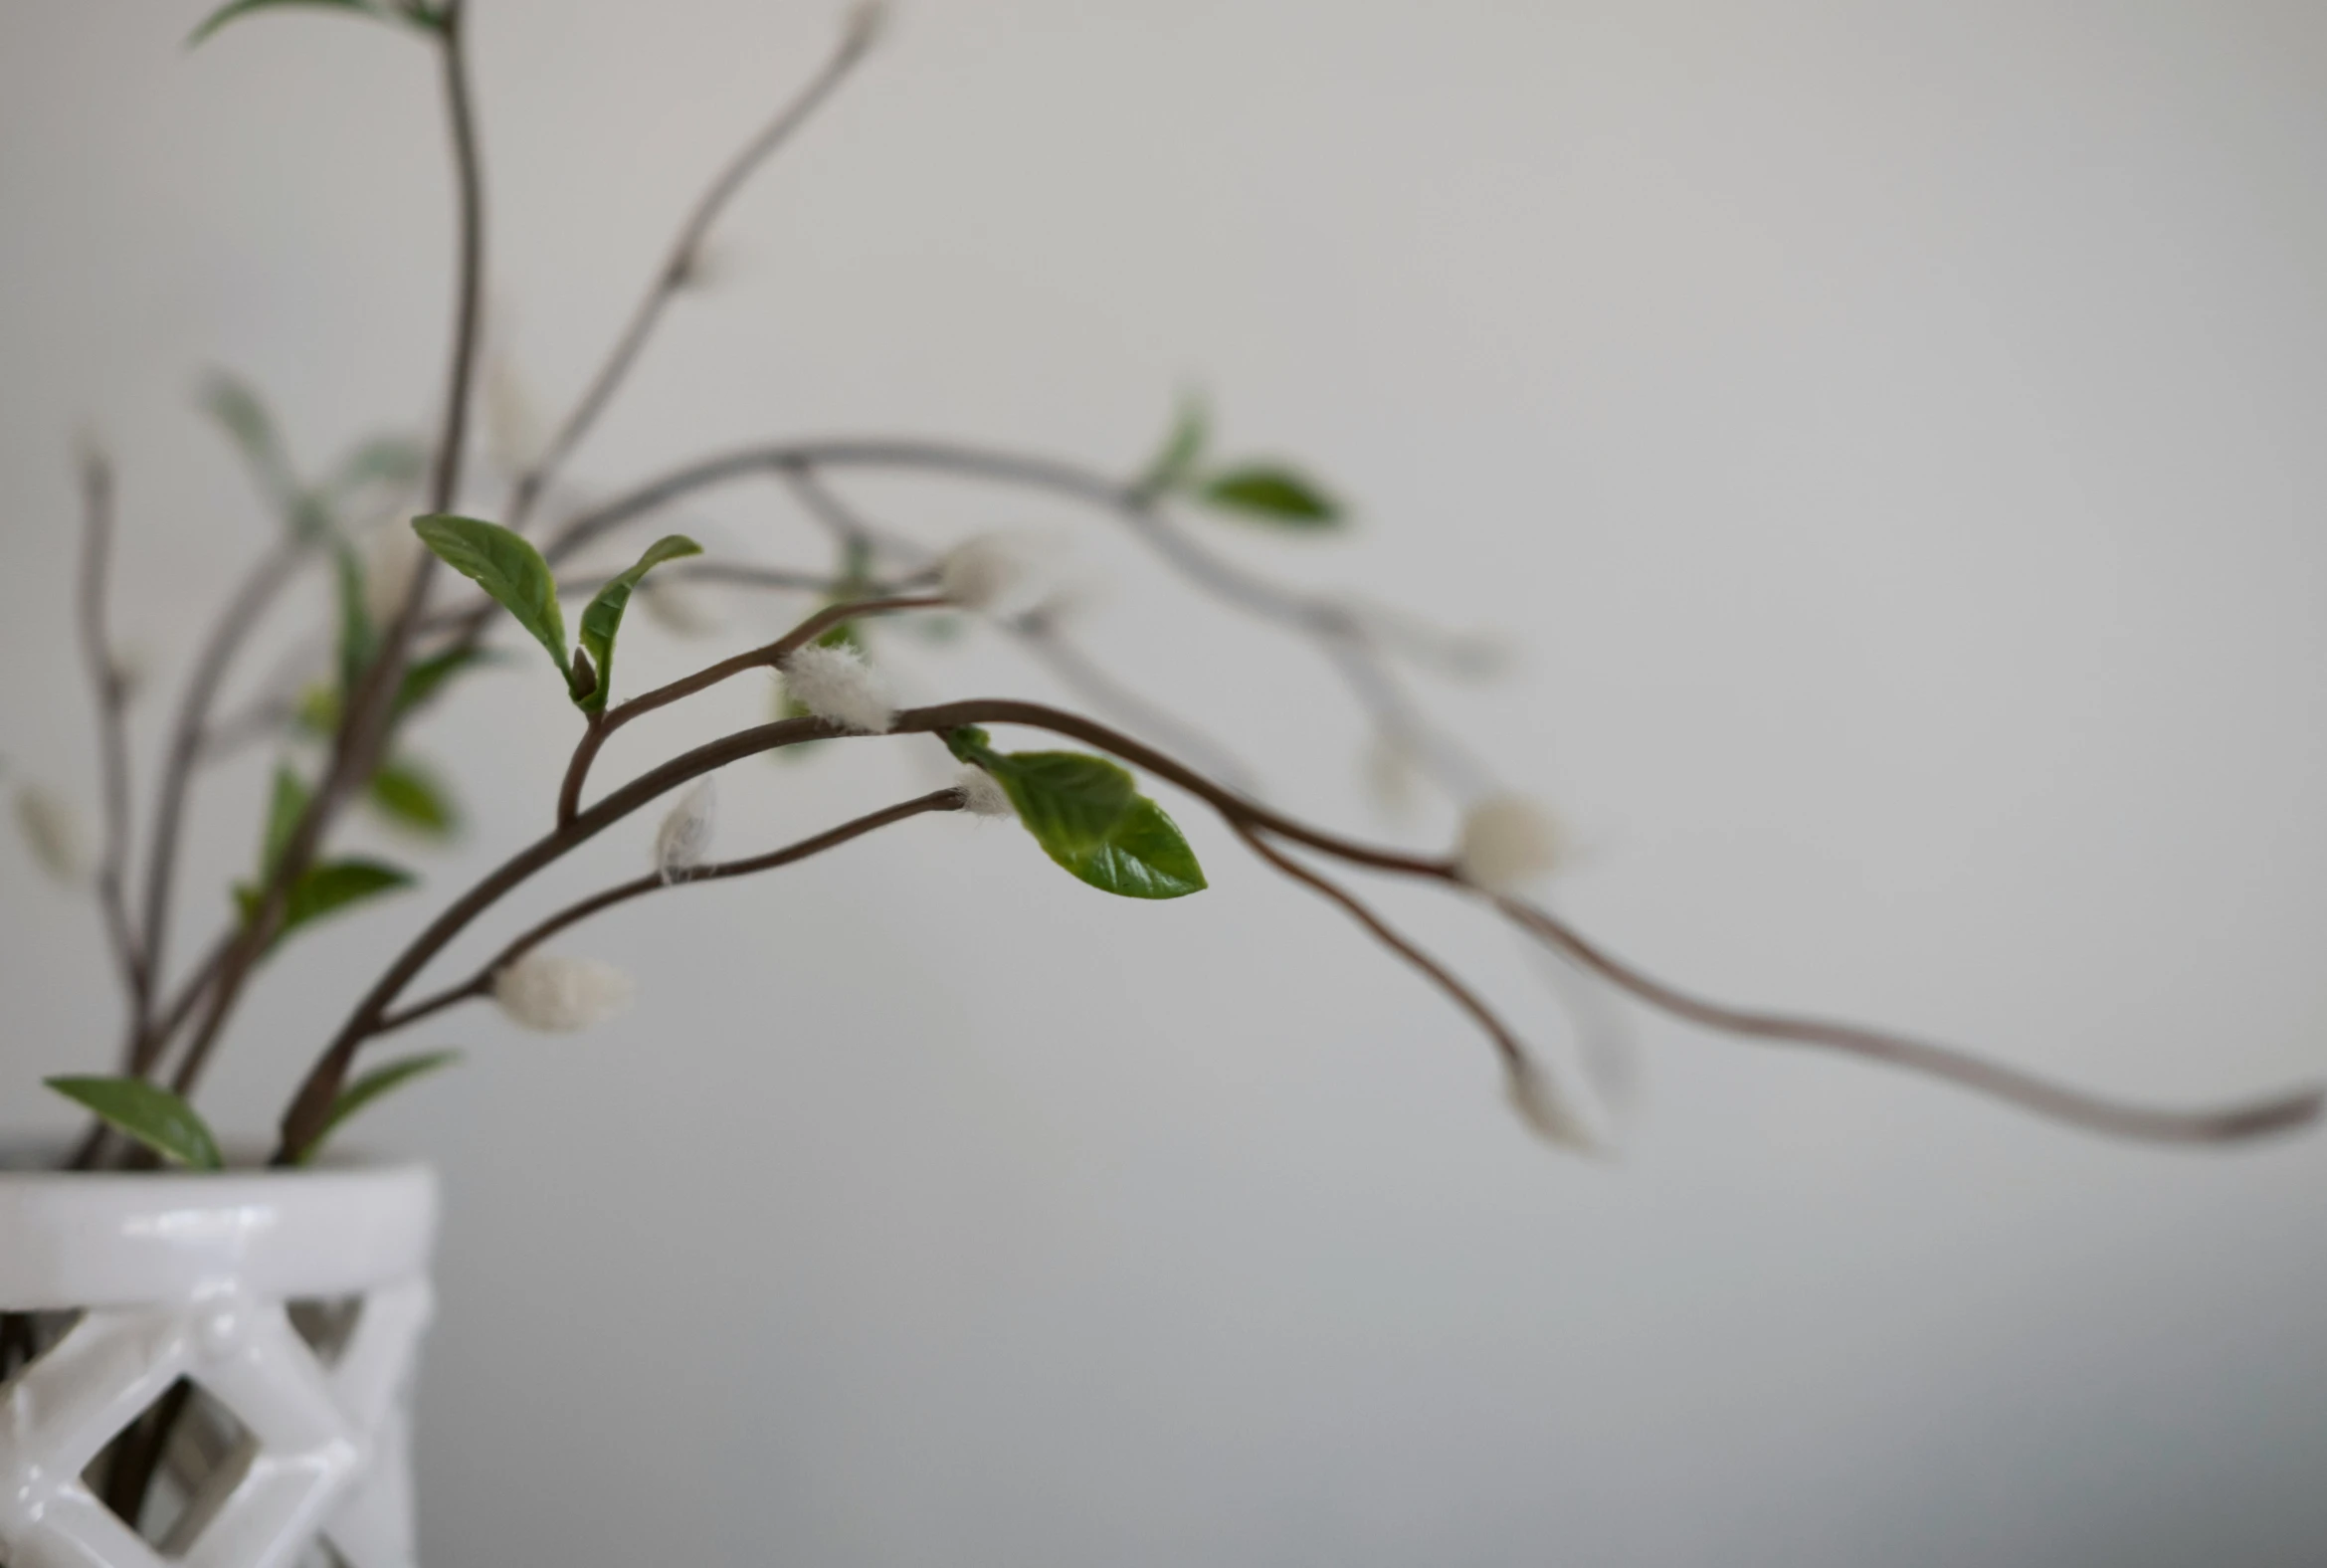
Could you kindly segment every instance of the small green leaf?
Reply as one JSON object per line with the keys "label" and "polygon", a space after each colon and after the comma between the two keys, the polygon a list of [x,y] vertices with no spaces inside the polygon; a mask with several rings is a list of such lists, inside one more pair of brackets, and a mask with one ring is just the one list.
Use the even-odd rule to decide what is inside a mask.
{"label": "small green leaf", "polygon": [[426,466],[426,452],[416,443],[404,437],[378,437],[362,444],[342,462],[331,481],[331,492],[342,497],[373,485],[397,489],[416,484]]}
{"label": "small green leaf", "polygon": [[312,1140],[292,1155],[293,1164],[308,1164],[336,1128],[375,1099],[408,1082],[459,1061],[461,1053],[454,1050],[442,1050],[401,1058],[368,1072],[343,1088],[333,1103],[325,1123]]}
{"label": "small green leaf", "polygon": [[431,838],[446,838],[458,827],[459,815],[442,783],[427,769],[407,758],[392,760],[377,771],[368,785],[368,798],[373,807],[398,826]]}
{"label": "small green leaf", "polygon": [[563,621],[552,574],[537,549],[520,535],[496,523],[448,514],[434,514],[416,518],[412,524],[419,537],[446,563],[478,583],[530,633],[551,656],[562,678],[571,682]]}
{"label": "small green leaf", "polygon": [[1289,468],[1265,465],[1251,465],[1215,474],[1204,482],[1197,494],[1205,504],[1289,528],[1320,529],[1336,525],[1343,518],[1339,504],[1312,482]]}
{"label": "small green leaf", "polygon": [[649,547],[636,564],[606,583],[583,613],[577,637],[583,652],[594,662],[594,679],[588,692],[576,698],[583,711],[595,713],[605,708],[610,688],[616,639],[628,602],[641,580],[656,566],[670,560],[703,553],[701,545],[681,534],[664,536]]}
{"label": "small green leaf", "polygon": [[441,653],[413,663],[406,669],[393,709],[393,716],[398,719],[429,702],[447,682],[468,668],[498,663],[498,656],[490,650],[468,646],[457,646]]}
{"label": "small green leaf", "polygon": [[262,883],[272,877],[309,804],[311,791],[289,765],[279,765],[274,780],[260,863],[260,877]]}
{"label": "small green leaf", "polygon": [[110,1126],[167,1159],[196,1170],[213,1171],[223,1169],[224,1161],[210,1127],[185,1099],[167,1088],[138,1078],[67,1076],[45,1078],[46,1085],[87,1108]]}
{"label": "small green leaf", "polygon": [[227,4],[210,14],[186,40],[186,48],[194,47],[228,24],[246,15],[265,10],[284,9],[295,6],[349,11],[386,20],[390,14],[366,0],[230,0]]}
{"label": "small green leaf", "polygon": [[1024,825],[1055,862],[1085,882],[1118,895],[1154,899],[1179,897],[1202,889],[1208,884],[1190,846],[1160,805],[1138,793],[1133,776],[1118,764],[1100,757],[1070,752],[995,753],[978,730],[956,730],[946,737],[956,756],[985,768],[1003,786]]}
{"label": "small green leaf", "polygon": [[1133,489],[1142,498],[1152,498],[1179,490],[1190,481],[1209,437],[1209,416],[1203,400],[1192,394],[1182,396],[1172,431]]}
{"label": "small green leaf", "polygon": [[316,738],[328,739],[336,733],[341,716],[340,698],[337,689],[329,684],[318,682],[304,687],[298,698],[291,718],[294,727]]}
{"label": "small green leaf", "polygon": [[[273,940],[277,945],[306,923],[384,893],[412,885],[416,880],[410,874],[378,862],[352,858],[311,867],[292,883],[289,891],[282,922]],[[246,924],[258,916],[263,886],[241,883],[233,891]]]}
{"label": "small green leaf", "polygon": [[223,371],[207,377],[200,392],[201,405],[229,434],[266,495],[289,515],[296,505],[299,488],[276,426],[260,397],[248,384]]}
{"label": "small green leaf", "polygon": [[334,540],[334,550],[339,621],[338,658],[340,688],[343,695],[355,691],[377,649],[377,636],[366,601],[365,576],[362,560],[345,540]]}

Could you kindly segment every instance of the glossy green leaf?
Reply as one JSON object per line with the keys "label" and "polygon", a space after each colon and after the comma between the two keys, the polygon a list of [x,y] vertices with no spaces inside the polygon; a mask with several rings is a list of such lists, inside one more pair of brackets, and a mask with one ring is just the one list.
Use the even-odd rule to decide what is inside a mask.
{"label": "glossy green leaf", "polygon": [[206,1122],[183,1097],[160,1085],[137,1078],[68,1076],[45,1078],[46,1085],[91,1111],[107,1124],[168,1160],[197,1170],[218,1171],[225,1165],[216,1140]]}
{"label": "glossy green leaf", "polygon": [[333,548],[339,620],[337,653],[340,689],[343,695],[355,691],[377,649],[377,636],[367,603],[363,563],[352,547],[343,540],[336,540]]}
{"label": "glossy green leaf", "polygon": [[444,785],[427,769],[409,759],[396,759],[381,767],[369,782],[366,796],[373,807],[398,826],[427,837],[440,838],[449,837],[458,826],[459,815]]}
{"label": "glossy green leaf", "polygon": [[612,678],[616,640],[628,602],[641,580],[656,566],[667,561],[702,553],[702,546],[684,535],[672,534],[655,541],[634,565],[605,584],[582,614],[577,639],[594,666],[591,687],[574,698],[585,712],[601,712],[607,703]]}
{"label": "glossy green leaf", "polygon": [[511,530],[496,523],[448,514],[433,514],[414,519],[415,533],[447,564],[479,584],[551,654],[562,679],[571,682],[563,619],[552,574],[535,546]]}
{"label": "glossy green leaf", "polygon": [[1109,759],[1069,751],[995,753],[979,730],[961,730],[946,737],[958,757],[985,768],[1004,787],[1022,823],[1054,861],[1085,882],[1118,895],[1154,899],[1179,897],[1202,889],[1208,884],[1192,850],[1162,807],[1138,792],[1132,774]]}
{"label": "glossy green leaf", "polygon": [[[306,923],[383,894],[414,884],[414,877],[396,868],[365,859],[348,859],[311,867],[291,884],[274,941],[277,945]],[[257,917],[260,906],[262,887],[243,883],[235,888],[236,900],[246,923]]]}
{"label": "glossy green leaf", "polygon": [[263,882],[272,877],[309,804],[311,791],[289,765],[279,765],[275,774],[262,848],[260,875]]}
{"label": "glossy green leaf", "polygon": [[1202,399],[1189,394],[1180,401],[1173,429],[1134,487],[1135,492],[1148,499],[1178,490],[1187,485],[1204,450],[1209,434],[1209,416]]}
{"label": "glossy green leaf", "polygon": [[347,11],[386,20],[393,14],[366,0],[231,0],[207,17],[186,40],[186,47],[194,47],[231,22],[260,11],[286,9],[293,7]]}
{"label": "glossy green leaf", "polygon": [[442,1050],[397,1059],[363,1075],[343,1088],[333,1103],[327,1119],[313,1139],[291,1156],[294,1164],[310,1163],[336,1128],[374,1100],[411,1081],[461,1060],[459,1051]]}
{"label": "glossy green leaf", "polygon": [[1268,465],[1252,465],[1222,472],[1209,477],[1197,491],[1198,498],[1210,506],[1282,527],[1310,530],[1332,527],[1342,520],[1340,504],[1307,478],[1288,468]]}

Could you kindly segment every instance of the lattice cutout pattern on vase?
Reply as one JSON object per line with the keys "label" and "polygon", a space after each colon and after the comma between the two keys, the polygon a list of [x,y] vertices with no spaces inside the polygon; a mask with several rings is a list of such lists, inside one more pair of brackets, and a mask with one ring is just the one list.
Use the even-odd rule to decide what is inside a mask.
{"label": "lattice cutout pattern on vase", "polygon": [[[268,1299],[227,1287],[182,1304],[90,1309],[0,1389],[0,1564],[8,1568],[283,1568],[334,1558],[348,1568],[413,1568],[407,1389],[433,1300],[425,1279],[409,1279],[331,1303]],[[163,1517],[145,1513],[151,1542],[108,1506],[92,1484],[91,1468],[110,1442],[183,1383],[193,1390],[155,1485]]]}

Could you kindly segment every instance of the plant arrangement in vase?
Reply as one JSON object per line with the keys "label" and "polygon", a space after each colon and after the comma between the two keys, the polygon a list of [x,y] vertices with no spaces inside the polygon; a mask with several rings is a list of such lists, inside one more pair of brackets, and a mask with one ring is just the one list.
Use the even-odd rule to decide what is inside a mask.
{"label": "plant arrangement in vase", "polygon": [[[427,832],[453,818],[443,786],[399,747],[405,725],[490,663],[512,664],[573,711],[577,734],[543,833],[446,902],[357,997],[287,1097],[268,1164],[306,1167],[356,1111],[454,1059],[442,1050],[381,1058],[387,1040],[464,1004],[491,1002],[519,1024],[549,1032],[586,1028],[629,999],[625,975],[550,945],[600,911],[706,882],[771,873],[920,816],[954,813],[1011,821],[1073,879],[1112,896],[1173,900],[1207,887],[1196,851],[1142,780],[1158,780],[1217,817],[1245,852],[1325,899],[1441,993],[1485,1036],[1522,1123],[1556,1145],[1592,1152],[1611,1138],[1607,1083],[1545,1064],[1454,966],[1415,944],[1339,878],[1351,871],[1426,882],[1485,908],[1591,984],[1722,1034],[1825,1048],[1920,1073],[2058,1121],[2117,1138],[2224,1144],[2307,1125],[2322,1105],[2316,1087],[2196,1111],[2126,1104],[1947,1047],[1876,1028],[1740,1009],[1700,998],[1617,957],[1528,894],[1562,849],[1555,823],[1525,798],[1499,789],[1408,696],[1406,667],[1463,662],[1474,650],[1395,614],[1258,577],[1204,543],[1196,518],[1211,512],[1276,528],[1325,533],[1344,515],[1330,490],[1287,463],[1216,461],[1204,408],[1188,402],[1154,457],[1128,474],[1039,455],[906,437],[774,440],[686,463],[607,497],[569,494],[564,472],[650,342],[665,308],[698,277],[705,241],[734,194],[840,88],[876,40],[880,9],[856,7],[823,69],[714,175],[601,365],[549,438],[484,494],[470,464],[485,338],[485,200],[459,0],[233,0],[194,39],[253,13],[300,4],[347,11],[416,36],[438,55],[448,110],[459,216],[455,321],[435,439],[367,443],[318,484],[297,473],[257,396],[222,378],[205,395],[284,528],[235,588],[185,673],[147,812],[135,813],[126,718],[132,686],[105,620],[115,506],[105,459],[83,458],[82,653],[96,695],[102,789],[94,886],[127,1006],[117,1072],[47,1079],[94,1118],[64,1164],[81,1173],[173,1167],[224,1173],[228,1162],[195,1101],[261,967],[305,925],[415,884],[403,868],[333,852],[333,832],[360,803]],[[1269,804],[1210,741],[1090,663],[1067,636],[1037,552],[1011,536],[977,535],[937,547],[866,514],[834,485],[851,474],[902,472],[1065,498],[1126,529],[1190,586],[1316,645],[1369,715],[1381,750],[1451,793],[1463,810],[1454,845],[1416,851],[1350,837]],[[825,743],[943,747],[952,781],[777,846],[725,857],[716,847],[714,776],[744,759]],[[1103,715],[1006,695],[900,707],[867,651],[874,622],[966,614],[1018,640]],[[259,821],[253,876],[232,889],[223,925],[188,964],[172,948],[188,794],[216,759],[266,742],[284,747]],[[782,635],[660,686],[630,690],[619,650],[628,611],[691,582],[805,597],[817,606]],[[747,479],[778,483],[832,546],[832,564],[816,570],[716,558],[677,531],[632,549],[620,570],[589,576],[575,565],[686,499]],[[623,821],[659,815],[651,868],[515,929],[480,967],[422,988],[431,964],[538,874]],[[777,716],[694,744],[609,787],[594,776],[605,744],[634,720],[763,670],[781,681]],[[220,701],[255,627],[302,583],[321,583],[332,607],[329,651],[230,713]],[[188,1420],[183,1399],[132,1413],[88,1468],[111,1512],[134,1529]],[[73,1320],[22,1308],[0,1314],[0,1393],[20,1398],[26,1374],[72,1343]],[[53,870],[77,865],[75,813],[51,792],[23,783],[15,804],[28,841]],[[388,549],[351,520],[392,505]],[[1006,745],[998,729],[1043,737]]]}

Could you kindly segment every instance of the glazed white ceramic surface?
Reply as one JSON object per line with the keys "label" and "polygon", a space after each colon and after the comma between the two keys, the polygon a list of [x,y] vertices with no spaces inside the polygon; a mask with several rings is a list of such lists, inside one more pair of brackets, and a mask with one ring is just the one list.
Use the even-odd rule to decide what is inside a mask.
{"label": "glazed white ceramic surface", "polygon": [[[351,1166],[299,1171],[219,1174],[0,1172],[0,1310],[81,1313],[67,1334],[0,1388],[0,1558],[15,1568],[286,1568],[322,1536],[351,1568],[406,1568],[414,1561],[406,1396],[432,1303],[428,1267],[438,1213],[434,1174],[420,1165]],[[124,1525],[80,1478],[91,1459],[183,1375],[225,1406],[249,1433],[241,1449],[194,1498],[165,1557]],[[351,1336],[327,1365],[293,1329],[287,1310],[292,1300],[361,1298]]]}

